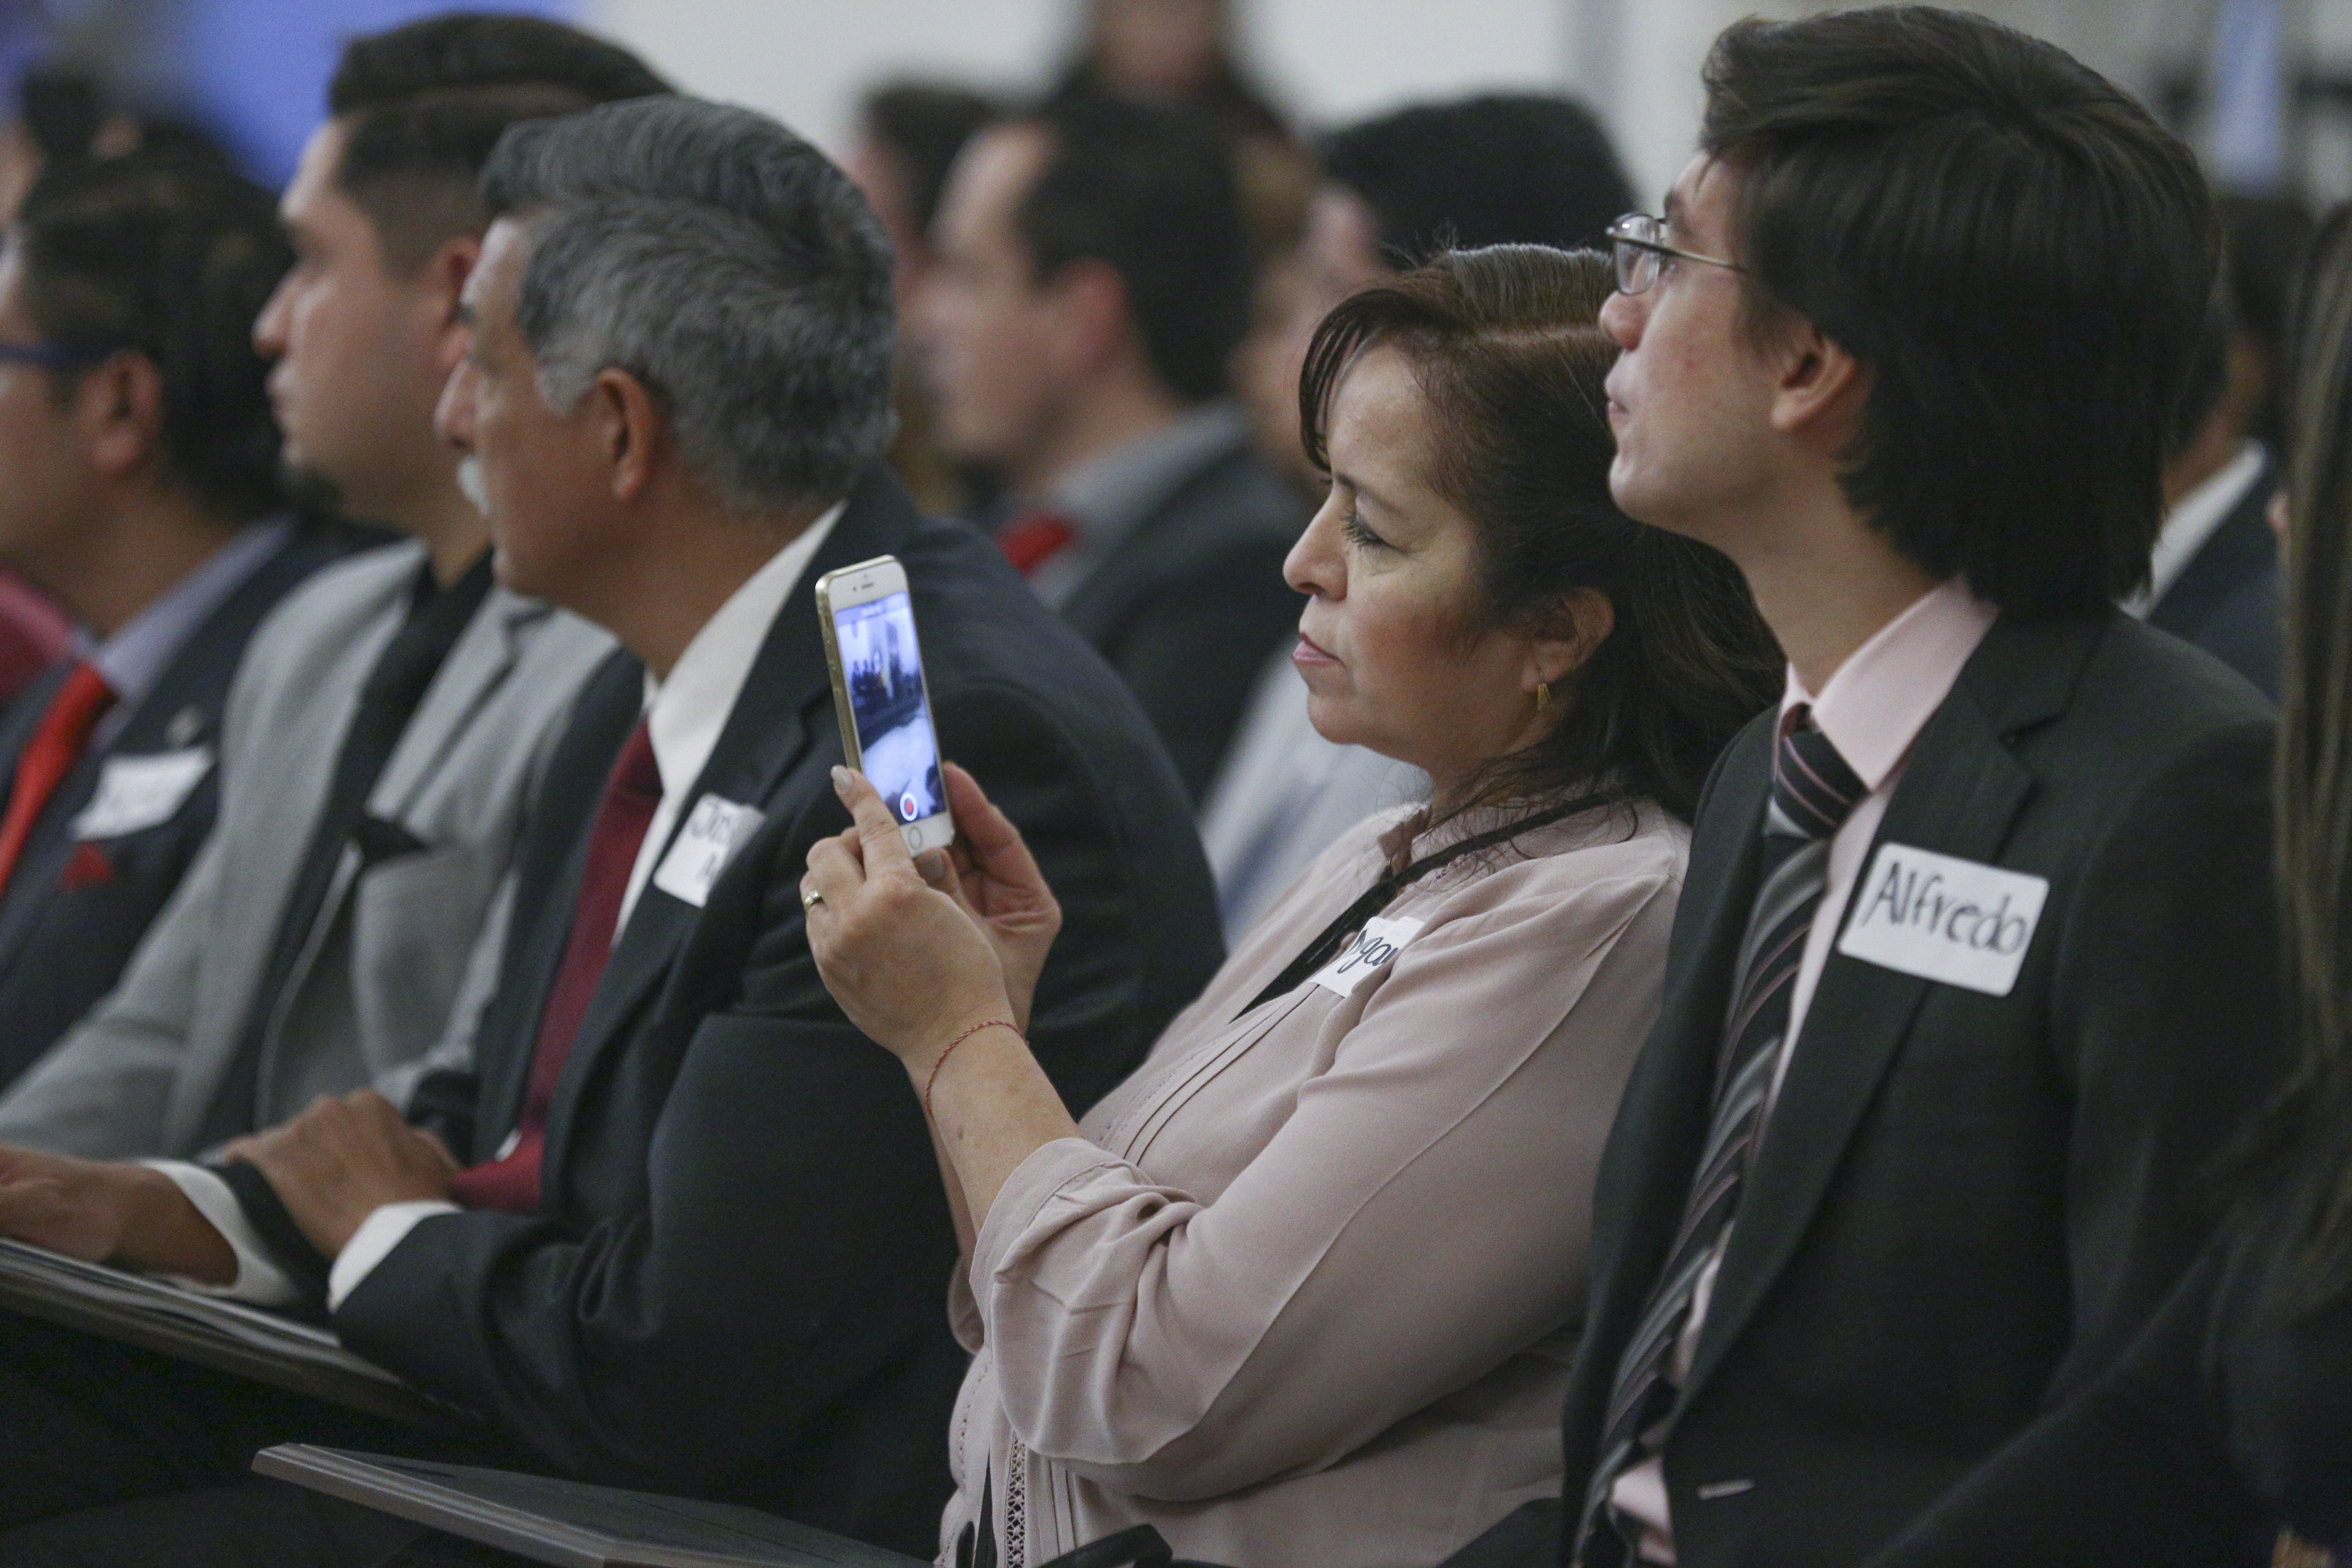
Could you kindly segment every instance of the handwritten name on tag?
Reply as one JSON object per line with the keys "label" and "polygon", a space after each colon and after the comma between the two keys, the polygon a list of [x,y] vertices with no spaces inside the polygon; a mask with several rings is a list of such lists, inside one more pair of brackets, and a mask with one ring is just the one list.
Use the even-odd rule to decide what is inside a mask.
{"label": "handwritten name on tag", "polygon": [[1368,976],[1389,964],[1423,928],[1424,921],[1408,918],[1374,918],[1326,967],[1312,977],[1312,983],[1343,996],[1350,995]]}
{"label": "handwritten name on tag", "polygon": [[764,815],[756,808],[705,794],[695,805],[673,845],[652,879],[656,887],[698,909],[704,906],[710,889],[737,849],[759,829]]}
{"label": "handwritten name on tag", "polygon": [[1997,996],[2006,996],[2013,987],[2050,888],[2042,878],[1889,842],[1882,845],[1856,891],[1838,952],[1896,971]]}
{"label": "handwritten name on tag", "polygon": [[214,763],[211,750],[199,747],[166,752],[109,758],[91,800],[70,826],[78,841],[117,837],[160,825],[173,818]]}

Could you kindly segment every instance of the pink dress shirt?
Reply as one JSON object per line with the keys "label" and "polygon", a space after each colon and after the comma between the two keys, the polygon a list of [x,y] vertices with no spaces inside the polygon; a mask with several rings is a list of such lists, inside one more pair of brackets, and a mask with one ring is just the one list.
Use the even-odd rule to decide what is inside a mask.
{"label": "pink dress shirt", "polygon": [[[1777,1097],[1855,882],[1917,734],[1944,700],[1998,614],[1954,578],[1922,596],[1848,657],[1815,697],[1790,668],[1780,709],[1784,723],[1791,708],[1810,703],[1813,721],[1869,791],[1832,839],[1824,889],[1791,991],[1790,1022],[1774,1070],[1773,1093]],[[1620,1475],[1610,1496],[1615,1512],[1640,1528],[1639,1556],[1645,1563],[1671,1565],[1675,1562],[1663,1463],[1654,1457]],[[1692,1363],[1735,1216],[1699,1276],[1674,1360],[1674,1376],[1679,1382]]]}

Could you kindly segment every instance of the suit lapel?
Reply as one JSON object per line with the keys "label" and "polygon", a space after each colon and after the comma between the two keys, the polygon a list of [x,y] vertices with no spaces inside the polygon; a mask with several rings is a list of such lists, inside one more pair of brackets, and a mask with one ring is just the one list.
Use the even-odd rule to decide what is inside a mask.
{"label": "suit lapel", "polygon": [[[914,517],[896,483],[868,480],[853,494],[848,509],[784,602],[768,632],[709,762],[682,801],[663,848],[666,854],[697,802],[707,795],[772,813],[778,789],[810,747],[812,712],[829,698],[830,679],[814,605],[814,583],[827,573],[893,550]],[[629,1025],[670,973],[675,959],[697,926],[701,910],[656,888],[649,879],[625,925],[567,1059],[551,1103],[541,1190],[552,1192],[580,1101],[603,1065],[631,1038]],[[742,871],[755,858],[740,852],[721,879]]]}
{"label": "suit lapel", "polygon": [[1596,1206],[1594,1322],[1620,1322],[1629,1333],[1672,1244],[1705,1143],[1736,958],[1758,888],[1764,805],[1769,795],[1773,714],[1769,711],[1733,742],[1698,824],[1670,952],[1667,988],[1661,1012],[1629,1080],[1604,1163],[1603,1183],[1614,1186],[1622,1170],[1622,1196]]}
{"label": "suit lapel", "polygon": [[[533,826],[518,854],[515,922],[509,940],[523,944],[508,954],[500,995],[485,1024],[482,1099],[476,1119],[476,1143],[501,1136],[520,1121],[542,1010],[568,943],[571,912],[583,872],[587,835],[599,808],[606,776],[643,710],[644,671],[635,657],[617,649],[585,684],[532,807]],[[487,1158],[491,1149],[477,1147],[475,1158]],[[510,988],[520,1003],[510,1003],[503,993]]]}
{"label": "suit lapel", "polygon": [[[1800,1245],[1844,1153],[1932,983],[1832,952],[1821,976],[1744,1191],[1683,1398],[1692,1397],[1725,1356]],[[2067,622],[2020,626],[2004,616],[1989,632],[1954,689],[1917,737],[1856,883],[1883,843],[1894,841],[1977,862],[1995,863],[2033,785],[2032,775],[2010,749],[2015,733],[2061,714],[2105,622]]]}
{"label": "suit lapel", "polygon": [[[247,643],[260,620],[289,589],[331,557],[312,534],[296,530],[245,577],[187,636],[105,748],[85,751],[49,798],[0,908],[0,969],[14,963],[26,939],[40,930],[61,887],[59,879],[79,846],[71,826],[95,797],[109,761],[202,746],[217,752],[219,714]],[[6,754],[14,757],[31,735],[65,676],[65,666],[36,683],[39,704]],[[200,777],[166,818],[137,831],[147,832],[168,826],[207,785]]]}

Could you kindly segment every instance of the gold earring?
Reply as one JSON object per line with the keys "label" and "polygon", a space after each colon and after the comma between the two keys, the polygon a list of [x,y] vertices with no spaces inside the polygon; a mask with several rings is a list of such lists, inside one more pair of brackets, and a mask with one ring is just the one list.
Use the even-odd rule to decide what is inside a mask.
{"label": "gold earring", "polygon": [[1550,695],[1549,683],[1539,681],[1535,691],[1536,712],[1539,717],[1547,710]]}

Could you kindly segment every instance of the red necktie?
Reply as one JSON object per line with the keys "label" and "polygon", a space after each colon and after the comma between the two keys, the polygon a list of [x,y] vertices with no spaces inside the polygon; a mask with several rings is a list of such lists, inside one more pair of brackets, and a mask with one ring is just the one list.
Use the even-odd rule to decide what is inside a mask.
{"label": "red necktie", "polygon": [[80,756],[100,717],[115,701],[115,695],[92,663],[78,660],[53,698],[39,724],[19,757],[5,817],[0,819],[0,889],[4,891],[45,805]]}
{"label": "red necktie", "polygon": [[1051,511],[1033,510],[1016,519],[999,531],[994,537],[1003,553],[1024,577],[1032,575],[1042,564],[1074,541],[1078,531],[1067,518]]}
{"label": "red necktie", "polygon": [[451,1198],[467,1206],[520,1213],[535,1212],[540,1203],[540,1168],[548,1113],[556,1084],[609,959],[622,903],[637,857],[663,794],[647,726],[641,720],[616,761],[588,839],[585,865],[564,956],[544,1004],[523,1108],[511,1146],[497,1159],[459,1173],[451,1182]]}

